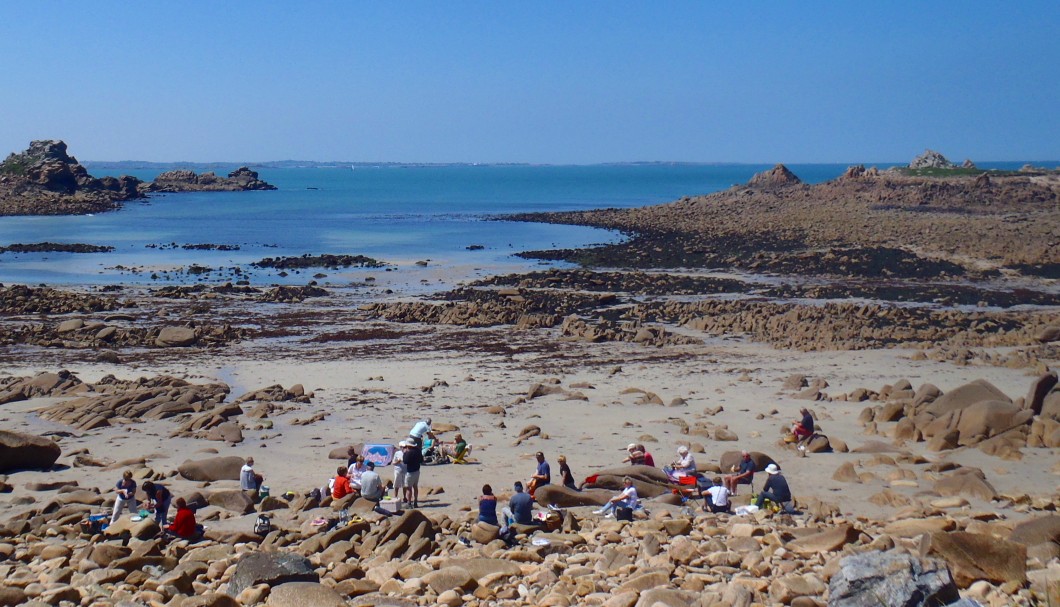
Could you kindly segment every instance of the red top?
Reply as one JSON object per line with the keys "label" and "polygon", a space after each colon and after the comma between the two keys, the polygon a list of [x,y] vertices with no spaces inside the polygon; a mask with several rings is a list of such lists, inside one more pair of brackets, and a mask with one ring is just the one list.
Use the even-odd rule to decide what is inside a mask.
{"label": "red top", "polygon": [[180,537],[185,538],[190,538],[194,536],[196,532],[196,521],[194,513],[190,508],[179,508],[176,513],[173,523],[167,529]]}
{"label": "red top", "polygon": [[646,452],[644,454],[644,465],[650,466],[654,467],[655,465],[653,457],[650,453]]}
{"label": "red top", "polygon": [[352,487],[349,478],[345,476],[337,476],[334,483],[332,497],[335,499],[340,499],[352,493]]}

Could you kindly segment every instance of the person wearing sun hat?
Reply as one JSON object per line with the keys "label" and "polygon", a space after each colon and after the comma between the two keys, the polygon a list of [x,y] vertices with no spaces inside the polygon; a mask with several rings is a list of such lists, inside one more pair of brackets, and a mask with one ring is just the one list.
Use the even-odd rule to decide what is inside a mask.
{"label": "person wearing sun hat", "polygon": [[763,489],[758,495],[755,505],[760,509],[762,508],[765,500],[769,500],[774,503],[783,506],[792,501],[791,493],[787,482],[776,463],[770,463],[764,471],[769,475]]}

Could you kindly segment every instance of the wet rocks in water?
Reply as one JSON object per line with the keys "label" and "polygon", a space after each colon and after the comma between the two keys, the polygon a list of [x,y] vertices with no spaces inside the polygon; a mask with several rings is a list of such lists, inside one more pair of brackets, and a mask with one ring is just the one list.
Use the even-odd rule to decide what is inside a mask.
{"label": "wet rocks in water", "polygon": [[0,314],[9,315],[32,314],[64,314],[74,312],[88,313],[114,310],[121,307],[120,303],[114,298],[45,287],[36,288],[22,285],[13,285],[6,287],[0,287]]}
{"label": "wet rocks in water", "polygon": [[319,267],[335,268],[346,267],[367,267],[372,268],[383,267],[383,262],[361,255],[334,255],[330,254],[314,255],[307,254],[295,257],[265,258],[250,265],[261,268],[290,269],[301,269]]}
{"label": "wet rocks in water", "polygon": [[6,246],[0,246],[0,253],[26,253],[49,252],[84,253],[90,253],[113,252],[115,247],[77,243],[63,243],[41,242],[42,243],[21,244],[17,243]]}

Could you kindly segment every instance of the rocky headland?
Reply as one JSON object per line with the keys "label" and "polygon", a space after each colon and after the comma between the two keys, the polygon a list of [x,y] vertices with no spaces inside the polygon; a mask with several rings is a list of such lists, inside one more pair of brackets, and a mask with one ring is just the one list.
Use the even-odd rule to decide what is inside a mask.
{"label": "rocky headland", "polygon": [[199,174],[186,170],[166,171],[148,184],[132,176],[95,178],[68,152],[66,143],[58,140],[32,141],[28,149],[20,153],[11,153],[0,165],[0,215],[58,215],[95,213],[119,209],[124,202],[143,198],[152,193],[174,192],[276,190],[275,186],[259,179],[258,173],[246,167],[240,167],[223,178],[211,172]]}
{"label": "rocky headland", "polygon": [[46,215],[85,214],[119,209],[123,201],[143,198],[144,194],[140,191],[141,180],[130,176],[94,178],[74,157],[68,155],[66,145],[63,141],[44,140],[31,142],[30,147],[23,152],[10,154],[0,165],[0,215]]}

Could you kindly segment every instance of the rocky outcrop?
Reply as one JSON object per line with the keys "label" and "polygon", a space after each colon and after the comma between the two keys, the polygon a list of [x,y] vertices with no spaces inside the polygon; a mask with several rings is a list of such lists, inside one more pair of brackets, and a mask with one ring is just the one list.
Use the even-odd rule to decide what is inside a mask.
{"label": "rocky outcrop", "polygon": [[275,186],[259,179],[258,173],[244,166],[229,173],[227,177],[221,177],[212,172],[206,172],[199,174],[189,170],[176,170],[164,172],[159,175],[150,183],[141,185],[142,192],[167,192],[226,191],[277,190]]}
{"label": "rocky outcrop", "polygon": [[911,555],[898,551],[883,552],[874,551],[843,558],[839,564],[839,569],[829,583],[829,607],[862,607],[870,605],[895,605],[925,607],[931,605],[945,605],[955,602],[959,599],[958,589],[945,565],[937,561],[923,561]]}
{"label": "rocky outcrop", "polygon": [[4,430],[0,430],[0,472],[6,472],[18,470],[47,469],[52,466],[61,453],[59,445],[52,440],[43,437]]}
{"label": "rocky outcrop", "polygon": [[755,188],[773,188],[801,184],[801,179],[791,172],[787,167],[782,164],[777,164],[773,169],[755,174],[748,182],[748,186]]}
{"label": "rocky outcrop", "polygon": [[117,209],[124,201],[143,197],[139,190],[140,180],[130,176],[94,178],[76,159],[68,154],[66,143],[56,140],[32,141],[29,148],[23,152],[10,154],[0,165],[0,215],[49,215],[93,213]]}
{"label": "rocky outcrop", "polygon": [[938,152],[929,149],[918,156],[908,165],[910,169],[944,169],[955,168],[955,165]]}

